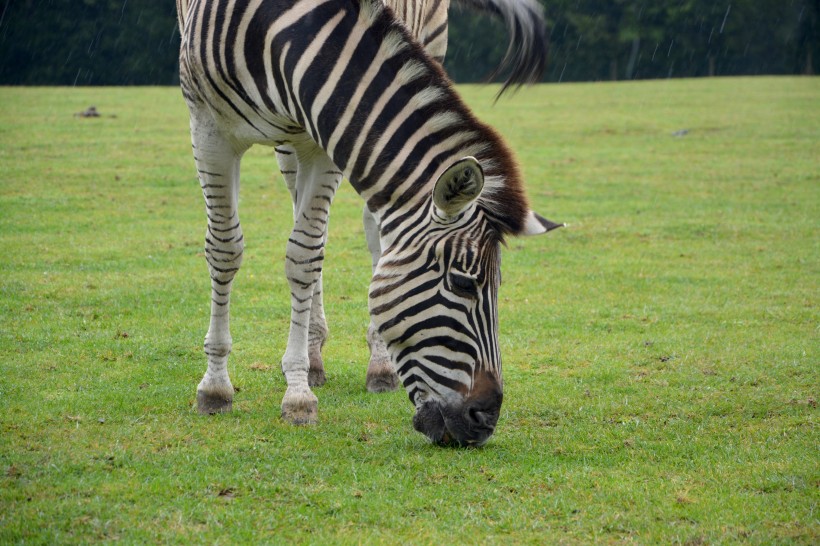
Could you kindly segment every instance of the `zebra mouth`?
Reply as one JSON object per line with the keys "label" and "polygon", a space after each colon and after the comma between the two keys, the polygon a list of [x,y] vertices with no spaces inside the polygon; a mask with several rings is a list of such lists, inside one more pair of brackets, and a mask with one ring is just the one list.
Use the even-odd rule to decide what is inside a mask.
{"label": "zebra mouth", "polygon": [[479,447],[485,444],[494,431],[500,411],[501,398],[499,394],[497,401],[493,401],[491,405],[484,404],[469,400],[455,408],[444,406],[436,402],[425,402],[417,411],[413,419],[413,425],[415,429],[425,435],[436,445],[447,447]]}

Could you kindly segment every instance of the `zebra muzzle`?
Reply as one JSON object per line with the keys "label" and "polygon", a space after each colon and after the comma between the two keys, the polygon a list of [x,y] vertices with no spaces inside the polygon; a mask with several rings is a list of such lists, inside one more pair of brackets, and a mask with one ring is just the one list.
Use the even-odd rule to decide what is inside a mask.
{"label": "zebra muzzle", "polygon": [[479,447],[486,443],[495,430],[503,397],[500,387],[478,396],[469,396],[460,404],[453,406],[445,405],[436,401],[429,401],[419,407],[413,419],[413,425],[416,430],[424,434],[434,443],[441,446],[458,447]]}

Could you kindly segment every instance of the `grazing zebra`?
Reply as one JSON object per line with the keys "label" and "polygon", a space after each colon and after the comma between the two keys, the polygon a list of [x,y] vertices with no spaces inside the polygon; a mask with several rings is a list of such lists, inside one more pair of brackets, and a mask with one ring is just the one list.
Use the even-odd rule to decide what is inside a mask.
{"label": "grazing zebra", "polygon": [[[544,69],[546,49],[545,27],[541,5],[535,0],[456,0],[457,4],[501,16],[510,32],[510,41],[507,53],[494,75],[503,71],[507,67],[511,67],[510,74],[501,89],[499,95],[511,85],[537,81]],[[403,22],[411,34],[423,47],[428,55],[442,65],[446,53],[449,0],[384,0],[385,4],[393,9],[395,16]],[[388,352],[372,321],[368,328],[367,339],[371,354],[366,380],[367,389],[373,393],[394,390],[398,387],[398,377],[393,371]],[[363,220],[374,271],[380,255],[378,224],[366,205],[363,211]],[[320,383],[322,379],[320,360],[314,356],[310,358],[312,372]],[[313,355],[319,355],[319,350],[312,350]]]}
{"label": "grazing zebra", "polygon": [[205,252],[212,282],[211,320],[204,344],[209,366],[196,392],[199,412],[210,413],[230,410],[233,392],[226,366],[231,347],[229,305],[232,282],[241,264],[244,243],[238,210],[239,167],[242,154],[254,143],[273,145],[292,160],[293,174],[286,179],[293,198],[294,227],[287,245],[285,269],[291,292],[291,323],[282,368],[288,385],[282,403],[282,418],[296,424],[315,422],[318,402],[310,387],[311,354],[320,348],[325,320],[320,308],[321,274],[330,203],[344,176],[365,201],[378,232],[380,254],[369,293],[370,316],[416,409],[413,426],[438,444],[482,445],[494,431],[502,400],[501,362],[497,342],[497,290],[499,282],[499,247],[506,235],[540,234],[559,226],[530,211],[516,164],[498,135],[474,117],[455,93],[439,65],[430,59],[388,8],[376,0],[192,0],[188,6],[179,6],[182,30],[180,77],[182,92],[190,111],[192,147],[208,215]]}
{"label": "grazing zebra", "polygon": [[[546,54],[546,36],[542,8],[538,0],[455,0],[456,4],[501,17],[510,32],[510,41],[507,53],[494,75],[511,68],[508,77],[499,91],[499,96],[512,85],[536,82],[543,72]],[[383,0],[431,58],[442,64],[446,53],[449,0]],[[371,392],[383,392],[398,389],[399,379],[393,370],[388,352],[372,321],[368,328],[367,339],[371,354],[366,379],[367,389]],[[324,312],[320,277],[314,296],[309,335],[309,353],[310,363],[309,382],[311,386],[323,385],[325,381],[321,350],[328,333]],[[283,175],[289,188],[295,188],[297,167],[294,151],[288,144],[276,146],[276,155]],[[377,223],[367,206],[363,206],[363,222],[374,271],[381,253]]]}

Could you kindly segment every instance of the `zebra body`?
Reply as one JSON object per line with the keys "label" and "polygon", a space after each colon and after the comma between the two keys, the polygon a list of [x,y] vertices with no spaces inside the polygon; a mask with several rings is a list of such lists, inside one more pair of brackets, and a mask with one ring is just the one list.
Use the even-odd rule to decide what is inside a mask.
{"label": "zebra body", "polygon": [[288,385],[282,404],[283,418],[294,423],[310,423],[317,419],[317,400],[309,385],[323,382],[319,352],[327,331],[321,304],[321,272],[330,206],[343,176],[366,201],[372,231],[378,231],[378,253],[369,300],[374,327],[417,411],[413,425],[437,443],[481,444],[493,433],[501,403],[501,371],[497,340],[498,245],[506,235],[543,233],[557,226],[530,212],[515,161],[497,134],[476,120],[455,94],[438,64],[429,58],[388,9],[375,0],[192,0],[188,6],[179,5],[182,33],[180,84],[190,112],[193,151],[208,215],[205,252],[212,281],[211,322],[204,342],[209,366],[197,392],[199,411],[209,413],[230,409],[233,392],[226,366],[231,347],[229,301],[233,279],[241,264],[244,245],[238,209],[239,167],[243,152],[256,143],[275,146],[293,198],[294,227],[286,249],[285,271],[291,290],[291,324],[282,366]]}

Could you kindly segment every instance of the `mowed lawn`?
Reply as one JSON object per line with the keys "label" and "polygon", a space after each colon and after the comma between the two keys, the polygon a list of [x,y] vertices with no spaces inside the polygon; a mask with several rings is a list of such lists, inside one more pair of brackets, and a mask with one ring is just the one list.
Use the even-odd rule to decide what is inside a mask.
{"label": "mowed lawn", "polygon": [[[816,544],[820,541],[820,310],[820,78],[754,78],[546,85],[523,90],[492,105],[496,87],[459,87],[475,112],[505,135],[522,164],[535,210],[569,227],[538,238],[511,240],[503,254],[499,339],[504,360],[505,399],[497,432],[484,449],[440,449],[411,429],[412,408],[404,391],[377,396],[365,392],[368,256],[360,223],[361,199],[345,184],[334,203],[325,272],[326,307],[332,333],[324,351],[329,382],[318,390],[320,421],[315,427],[289,427],[278,417],[285,384],[278,367],[289,323],[288,288],[282,271],[292,208],[270,148],[253,148],[243,162],[241,209],[247,247],[234,292],[231,373],[237,391],[233,414],[202,418],[194,409],[195,388],[206,366],[201,344],[208,324],[209,284],[203,253],[205,211],[193,168],[185,104],[175,88],[0,88],[0,543],[52,544],[109,542],[191,544],[289,543],[548,544],[624,543],[663,544],[779,543]],[[75,117],[93,104],[100,118]]]}

